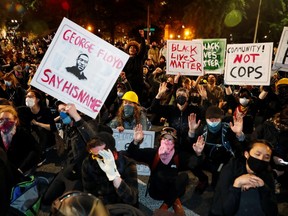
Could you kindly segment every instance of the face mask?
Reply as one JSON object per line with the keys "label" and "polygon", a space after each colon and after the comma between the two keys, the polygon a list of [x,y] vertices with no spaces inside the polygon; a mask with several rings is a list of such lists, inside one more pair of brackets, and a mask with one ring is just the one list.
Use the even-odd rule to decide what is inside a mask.
{"label": "face mask", "polygon": [[211,122],[208,120],[206,120],[208,129],[210,132],[214,133],[218,132],[221,128],[221,121],[215,122]]}
{"label": "face mask", "polygon": [[117,95],[119,98],[123,98],[121,97],[125,94],[122,92],[117,92]]}
{"label": "face mask", "polygon": [[163,154],[167,154],[171,153],[171,152],[174,148],[174,142],[173,144],[170,140],[162,139],[160,143],[160,155],[161,153]]}
{"label": "face mask", "polygon": [[250,101],[251,100],[247,99],[245,97],[243,98],[239,98],[239,103],[243,106],[247,106]]}
{"label": "face mask", "polygon": [[32,107],[35,105],[35,100],[32,98],[26,98],[26,106],[31,108]]}
{"label": "face mask", "polygon": [[7,86],[11,86],[12,82],[11,84],[11,81],[6,81],[4,80],[5,85]]}
{"label": "face mask", "polygon": [[133,116],[134,112],[134,106],[129,105],[125,105],[124,108],[123,113],[124,111],[124,115],[125,117],[129,117]]}
{"label": "face mask", "polygon": [[71,123],[72,119],[71,118],[68,114],[64,112],[60,112],[60,117],[64,125],[65,124],[66,125]]}
{"label": "face mask", "polygon": [[278,86],[278,91],[279,95],[286,97],[287,97],[288,91],[288,87],[286,86],[280,86],[279,88]]}
{"label": "face mask", "polygon": [[258,159],[250,155],[248,159],[247,158],[247,163],[250,169],[257,174],[262,173],[264,171],[268,170],[269,162],[261,160]]}
{"label": "face mask", "polygon": [[171,83],[167,83],[166,88],[167,86],[168,91],[167,89],[168,92],[172,87],[173,85]]}
{"label": "face mask", "polygon": [[191,103],[195,104],[199,104],[201,101],[201,97],[195,96],[191,96],[190,99]]}
{"label": "face mask", "polygon": [[183,106],[187,100],[188,99],[184,96],[179,96],[176,98],[176,102],[180,105]]}
{"label": "face mask", "polygon": [[4,120],[0,125],[0,130],[5,134],[9,133],[13,128],[15,126],[15,122],[13,121],[8,120]]}

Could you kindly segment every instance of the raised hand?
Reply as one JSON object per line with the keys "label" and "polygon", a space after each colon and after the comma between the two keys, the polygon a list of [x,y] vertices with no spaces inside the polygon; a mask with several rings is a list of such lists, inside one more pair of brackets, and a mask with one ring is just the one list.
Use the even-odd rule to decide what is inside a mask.
{"label": "raised hand", "polygon": [[144,135],[143,131],[142,126],[141,124],[137,124],[134,129],[134,133],[133,138],[134,143],[139,143],[143,140],[144,136]]}
{"label": "raised hand", "polygon": [[207,99],[207,92],[205,88],[203,87],[205,86],[199,85],[198,86],[198,92],[201,97],[203,100]]}
{"label": "raised hand", "polygon": [[117,169],[117,168],[113,154],[110,149],[107,150],[103,149],[105,150],[101,150],[97,153],[104,159],[97,158],[97,161],[101,169],[105,172],[107,177],[108,177],[109,181],[113,181],[116,177],[120,177],[120,175]]}
{"label": "raised hand", "polygon": [[230,122],[230,127],[233,132],[238,136],[240,136],[242,132],[243,128],[243,117],[241,116],[233,116],[233,122],[235,123]]}
{"label": "raised hand", "polygon": [[189,129],[189,133],[195,133],[195,131],[199,126],[201,122],[201,120],[197,120],[199,121],[197,123],[196,120],[197,115],[195,113],[191,113],[188,117],[188,123]]}
{"label": "raised hand", "polygon": [[198,157],[199,156],[201,155],[204,148],[205,144],[204,136],[200,135],[202,136],[198,136],[197,141],[197,142],[192,145],[192,147]]}

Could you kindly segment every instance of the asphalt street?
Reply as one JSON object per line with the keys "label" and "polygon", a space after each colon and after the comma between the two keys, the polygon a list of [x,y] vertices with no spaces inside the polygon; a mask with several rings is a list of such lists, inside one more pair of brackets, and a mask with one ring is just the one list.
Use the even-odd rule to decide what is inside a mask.
{"label": "asphalt street", "polygon": [[[185,210],[186,216],[196,216],[198,215],[203,216],[207,215],[211,205],[213,197],[213,191],[211,187],[208,187],[205,192],[201,195],[194,193],[194,189],[197,184],[198,179],[190,172],[188,172],[190,181],[185,194],[181,199],[183,205]],[[64,160],[65,160],[65,157],[59,157],[55,148],[48,152],[47,157],[47,161],[40,167],[36,171],[35,175],[47,178],[50,182],[54,177],[60,170]],[[154,210],[159,208],[161,202],[152,199],[149,195],[145,196],[146,190],[146,184],[148,180],[148,176],[139,176],[139,193],[140,209],[144,212],[149,216],[153,215]],[[282,189],[280,194],[277,195],[279,211],[280,216],[288,216],[288,193],[287,189]],[[50,206],[42,206],[39,216],[48,216],[50,211]],[[173,209],[169,209],[169,211],[173,212]],[[206,174],[210,177],[209,173]]]}

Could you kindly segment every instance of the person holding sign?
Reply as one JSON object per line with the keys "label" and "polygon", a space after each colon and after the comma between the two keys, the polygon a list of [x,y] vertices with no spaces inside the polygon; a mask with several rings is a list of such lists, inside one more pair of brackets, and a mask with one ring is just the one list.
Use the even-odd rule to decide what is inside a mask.
{"label": "person holding sign", "polygon": [[233,116],[242,116],[243,118],[243,131],[247,137],[252,134],[253,131],[255,126],[254,121],[255,123],[255,117],[258,110],[259,104],[261,99],[253,96],[250,90],[244,87],[241,87],[237,95],[236,96],[232,94],[232,90],[230,86],[226,86],[225,89],[226,95],[226,99],[228,108],[232,110],[232,114],[231,116],[227,116],[226,119],[232,121]]}
{"label": "person holding sign", "polygon": [[93,137],[94,137],[97,131],[94,128],[90,122],[84,120],[83,116],[79,114],[74,104],[66,104],[60,101],[57,101],[56,104],[62,122],[64,126],[63,128],[64,134],[64,140],[66,144],[70,146],[68,154],[65,165],[62,170],[58,173],[49,186],[42,200],[44,205],[50,205],[56,198],[60,196],[64,193],[71,190],[81,190],[83,189],[81,177],[82,177],[81,170],[82,163],[85,158],[88,154],[85,148],[88,141]]}
{"label": "person holding sign", "polygon": [[127,150],[128,156],[140,162],[147,164],[151,171],[150,179],[147,185],[149,194],[154,200],[163,200],[163,203],[157,211],[161,215],[167,212],[171,206],[177,216],[184,216],[185,212],[180,201],[180,197],[185,194],[185,189],[188,183],[188,174],[184,172],[178,173],[182,170],[193,169],[203,158],[202,151],[204,147],[204,142],[203,137],[199,137],[196,143],[192,145],[194,152],[194,154],[187,153],[178,151],[176,147],[178,139],[176,130],[171,127],[166,127],[162,129],[160,137],[160,146],[157,148],[141,148],[139,147],[143,140],[144,136],[142,127],[139,123],[134,130],[134,137]]}
{"label": "person holding sign", "polygon": [[206,89],[209,102],[213,104],[214,105],[219,105],[219,103],[223,101],[224,97],[224,92],[222,88],[217,85],[217,76],[214,74],[209,74],[207,80],[207,84],[202,84],[205,89]]}
{"label": "person holding sign", "polygon": [[87,80],[87,78],[84,74],[84,70],[88,64],[89,60],[89,58],[87,54],[81,54],[77,57],[76,64],[77,65],[70,67],[66,67],[67,72],[69,72],[76,76],[79,80]]}

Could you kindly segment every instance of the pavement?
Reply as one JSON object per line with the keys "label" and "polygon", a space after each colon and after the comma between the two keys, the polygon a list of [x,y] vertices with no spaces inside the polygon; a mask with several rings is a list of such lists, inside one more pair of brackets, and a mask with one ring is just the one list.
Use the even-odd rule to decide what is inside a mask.
{"label": "pavement", "polygon": [[[181,199],[186,215],[187,216],[203,216],[208,215],[209,210],[212,203],[213,196],[213,192],[212,188],[208,187],[201,196],[195,193],[194,194],[194,189],[197,184],[198,180],[191,172],[188,172],[189,177],[189,181],[190,181],[185,194]],[[51,182],[54,177],[60,170],[65,157],[59,157],[56,149],[53,149],[48,152],[47,156],[47,160],[41,167],[37,168],[35,175],[38,176],[44,177]],[[158,209],[162,202],[152,199],[148,194],[146,197],[146,186],[149,176],[139,176],[138,183],[139,181],[139,193],[140,209],[148,216],[153,215],[154,210]],[[288,190],[283,188],[277,196],[279,213],[279,216],[288,216]],[[50,212],[50,207],[45,206],[44,208],[43,205],[39,213],[39,216],[48,216]],[[211,176],[209,173],[205,173],[209,176],[209,180],[211,181]],[[169,211],[173,212],[173,209],[169,209]]]}

